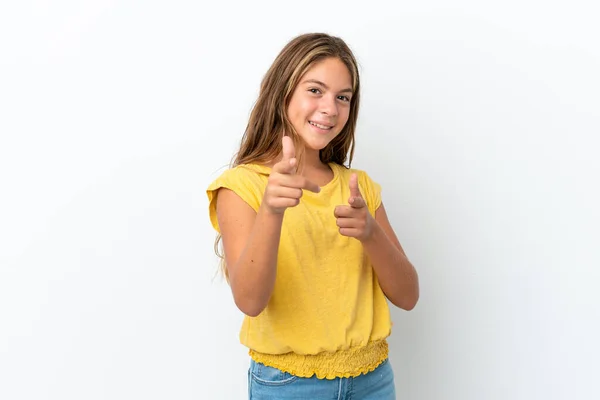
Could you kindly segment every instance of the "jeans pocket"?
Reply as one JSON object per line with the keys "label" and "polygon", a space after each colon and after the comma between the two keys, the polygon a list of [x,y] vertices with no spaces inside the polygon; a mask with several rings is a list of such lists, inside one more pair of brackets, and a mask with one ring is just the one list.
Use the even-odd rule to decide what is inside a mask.
{"label": "jeans pocket", "polygon": [[299,379],[298,377],[273,367],[258,363],[252,360],[250,370],[251,377],[255,383],[267,386],[282,386],[290,384]]}

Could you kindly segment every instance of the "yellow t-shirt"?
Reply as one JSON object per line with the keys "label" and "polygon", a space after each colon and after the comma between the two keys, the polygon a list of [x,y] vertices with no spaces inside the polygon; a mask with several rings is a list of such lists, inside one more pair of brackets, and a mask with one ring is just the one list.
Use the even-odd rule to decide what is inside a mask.
{"label": "yellow t-shirt", "polygon": [[[387,338],[392,330],[388,303],[361,243],[356,239],[343,236],[339,233],[334,212],[336,205],[347,205],[350,195],[349,182],[351,173],[357,172],[360,190],[373,217],[381,202],[381,188],[365,172],[330,163],[334,178],[317,193],[305,191],[299,205],[285,211],[278,254],[276,282],[269,303],[260,315],[253,317],[246,316],[240,332],[241,343],[248,347],[254,360],[298,376],[309,377],[315,374],[320,378],[352,377],[374,370],[388,356]],[[226,171],[207,188],[210,219],[214,228],[219,231],[216,213],[216,197],[218,188],[227,188],[233,191],[255,210],[259,209],[270,171],[268,167],[249,164],[235,167]]]}

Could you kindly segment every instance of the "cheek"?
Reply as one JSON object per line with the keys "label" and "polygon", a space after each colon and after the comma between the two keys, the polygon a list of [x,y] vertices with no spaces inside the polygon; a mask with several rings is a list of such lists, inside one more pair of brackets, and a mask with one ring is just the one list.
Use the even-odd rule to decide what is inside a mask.
{"label": "cheek", "polygon": [[349,119],[350,108],[348,107],[340,111],[339,117],[339,121],[341,124],[341,128],[343,128],[345,126]]}
{"label": "cheek", "polygon": [[298,99],[294,99],[292,103],[290,103],[289,112],[290,117],[296,119],[305,119],[313,113],[316,107],[315,102],[310,99],[306,98],[300,98]]}

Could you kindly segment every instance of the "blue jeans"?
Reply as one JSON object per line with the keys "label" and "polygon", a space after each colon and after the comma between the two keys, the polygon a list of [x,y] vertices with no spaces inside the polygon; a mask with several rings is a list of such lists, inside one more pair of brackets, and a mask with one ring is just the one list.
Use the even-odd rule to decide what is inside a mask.
{"label": "blue jeans", "polygon": [[319,379],[314,376],[309,378],[298,377],[271,367],[266,366],[251,360],[248,376],[248,391],[250,400],[377,400],[396,400],[393,372],[390,363],[386,360],[372,372],[351,378],[338,378],[331,380]]}

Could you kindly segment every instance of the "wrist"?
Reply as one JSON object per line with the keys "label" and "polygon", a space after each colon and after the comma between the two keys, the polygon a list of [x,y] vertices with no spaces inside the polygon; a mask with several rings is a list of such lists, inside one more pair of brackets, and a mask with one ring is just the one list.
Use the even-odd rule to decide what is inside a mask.
{"label": "wrist", "polygon": [[363,238],[359,239],[363,245],[368,245],[372,243],[376,242],[378,237],[381,232],[381,228],[377,221],[369,214],[368,218],[369,218],[368,224],[369,226],[368,233]]}
{"label": "wrist", "polygon": [[284,215],[285,209],[283,210],[274,210],[268,206],[264,203],[262,203],[257,214],[257,215],[261,215],[262,217],[270,220],[277,221],[282,220]]}

